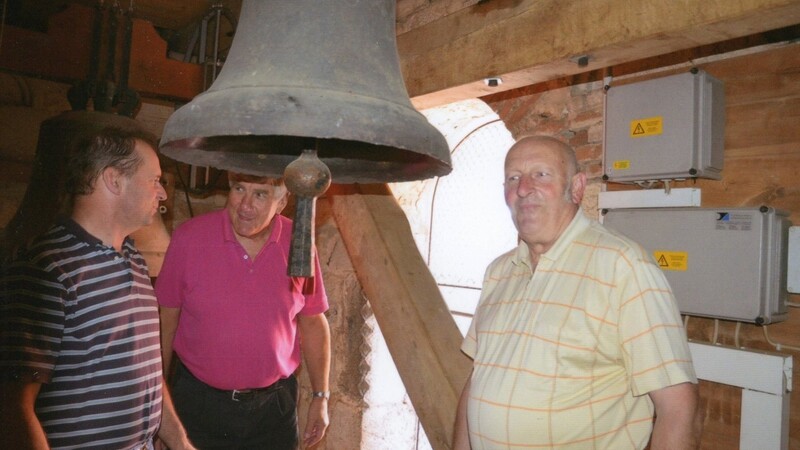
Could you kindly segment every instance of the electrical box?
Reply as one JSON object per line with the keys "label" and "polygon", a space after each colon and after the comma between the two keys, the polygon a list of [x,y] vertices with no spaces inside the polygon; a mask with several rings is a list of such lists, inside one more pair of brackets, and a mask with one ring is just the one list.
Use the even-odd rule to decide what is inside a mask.
{"label": "electrical box", "polygon": [[796,226],[792,226],[789,230],[789,242],[788,246],[789,250],[788,262],[787,287],[789,293],[800,294],[800,227]]}
{"label": "electrical box", "polygon": [[684,314],[764,324],[785,320],[787,313],[787,277],[788,233],[790,226],[787,213],[770,207],[752,208],[681,208],[613,209],[604,211],[604,225],[620,232],[642,245],[652,256],[664,273],[675,295],[679,309]]}
{"label": "electrical box", "polygon": [[604,180],[620,182],[653,181],[694,178],[720,179],[723,163],[725,112],[723,83],[702,70],[694,70],[690,72],[619,86],[611,86],[607,92],[605,105]]}

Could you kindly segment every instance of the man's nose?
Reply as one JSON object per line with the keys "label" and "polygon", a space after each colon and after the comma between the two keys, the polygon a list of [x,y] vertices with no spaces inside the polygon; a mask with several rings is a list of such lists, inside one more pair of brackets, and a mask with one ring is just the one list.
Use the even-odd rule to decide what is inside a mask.
{"label": "man's nose", "polygon": [[163,185],[164,184],[159,183],[159,188],[157,194],[158,201],[165,201],[168,197],[165,189]]}
{"label": "man's nose", "polygon": [[252,208],[253,207],[254,195],[253,193],[246,192],[242,197],[242,199],[240,205],[242,207],[248,208]]}
{"label": "man's nose", "polygon": [[518,183],[517,190],[517,196],[524,197],[530,194],[536,187],[536,182],[533,177],[529,176],[521,176]]}

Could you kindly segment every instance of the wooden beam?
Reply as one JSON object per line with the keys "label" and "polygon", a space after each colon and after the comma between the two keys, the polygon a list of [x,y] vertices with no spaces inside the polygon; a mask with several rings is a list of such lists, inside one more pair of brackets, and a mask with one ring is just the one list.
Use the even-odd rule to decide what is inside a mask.
{"label": "wooden beam", "polygon": [[[207,0],[142,0],[126,1],[117,1],[121,9],[130,7],[134,17],[150,21],[154,26],[174,30],[182,29],[200,21],[203,16],[211,10],[213,3],[218,3],[224,6],[234,6],[240,8],[241,0],[218,0],[214,2]],[[82,4],[88,7],[95,7],[104,2],[96,0],[69,0],[73,3]],[[116,2],[106,2],[107,6]]]}
{"label": "wooden beam", "polygon": [[167,58],[167,44],[159,35],[151,23],[134,18],[133,27],[129,77],[129,87],[146,96],[176,99],[183,101],[190,100],[203,91],[203,66]]}
{"label": "wooden beam", "polygon": [[[632,2],[628,0],[489,0],[461,10],[398,36],[398,51],[407,88],[415,106],[421,109],[470,98],[475,98],[571,75],[784,27],[800,23],[800,0],[683,0],[652,0]],[[487,86],[483,80],[489,77],[502,77],[502,84],[494,88]],[[588,55],[587,64],[579,64],[578,57]]]}
{"label": "wooden beam", "polygon": [[418,251],[405,215],[386,185],[336,185],[328,193],[332,207],[332,211],[360,283],[369,301],[401,378],[433,449],[449,449],[459,395],[471,369],[471,361],[459,350],[462,337],[428,268]]}
{"label": "wooden beam", "polygon": [[86,79],[88,75],[92,40],[92,21],[91,10],[80,7],[71,7],[51,18],[48,33],[42,33],[11,26],[4,27],[0,50],[0,69],[60,81],[72,81]]}
{"label": "wooden beam", "polygon": [[[71,83],[88,80],[93,36],[92,25],[96,11],[73,3],[65,11],[52,15],[47,34],[9,26],[4,32],[0,60],[0,69],[27,75]],[[159,36],[152,23],[139,19],[134,19],[131,40],[131,52],[128,87],[145,96],[182,101],[189,101],[203,90],[203,66],[168,58],[166,42]],[[118,41],[117,66],[121,65],[122,34],[117,34]],[[98,67],[105,68],[108,63],[105,55],[99,55],[101,59]],[[120,75],[115,73],[117,83]]]}

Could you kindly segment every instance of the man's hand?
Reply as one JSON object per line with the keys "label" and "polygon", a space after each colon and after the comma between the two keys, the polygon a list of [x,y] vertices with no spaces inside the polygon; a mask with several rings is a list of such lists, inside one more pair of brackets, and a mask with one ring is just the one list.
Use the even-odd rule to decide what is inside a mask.
{"label": "man's hand", "polygon": [[305,447],[310,447],[315,445],[322,439],[329,424],[329,420],[327,408],[328,399],[321,397],[316,397],[312,399],[308,413],[307,422],[303,438],[303,443]]}

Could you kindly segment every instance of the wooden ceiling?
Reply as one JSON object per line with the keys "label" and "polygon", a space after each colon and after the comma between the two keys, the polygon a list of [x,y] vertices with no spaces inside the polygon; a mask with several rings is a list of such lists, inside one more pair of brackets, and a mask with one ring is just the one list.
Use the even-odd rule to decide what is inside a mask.
{"label": "wooden ceiling", "polygon": [[[653,64],[665,64],[674,59],[697,57],[696,48],[705,53],[719,52],[782,39],[797,39],[800,26],[800,0],[740,0],[734,1],[681,0],[397,0],[398,49],[404,78],[410,95],[416,106],[427,107],[463,99],[493,95],[542,83],[590,73],[607,72],[636,61],[660,59]],[[9,25],[22,23],[31,28],[41,27],[49,15],[62,10],[71,2],[88,6],[115,5],[121,8],[132,8],[133,16],[152,23],[171,48],[183,46],[190,31],[216,5],[220,5],[237,18],[242,0],[8,0],[7,15]],[[503,82],[497,87],[486,86],[485,79],[499,76]]]}
{"label": "wooden ceiling", "polygon": [[74,3],[92,7],[115,5],[125,9],[131,8],[134,17],[150,21],[155,27],[171,30],[182,30],[200,21],[204,15],[210,11],[213,5],[218,4],[233,11],[237,17],[241,4],[241,0],[9,0],[9,14],[28,24],[44,24],[48,16],[64,9],[69,3]]}

